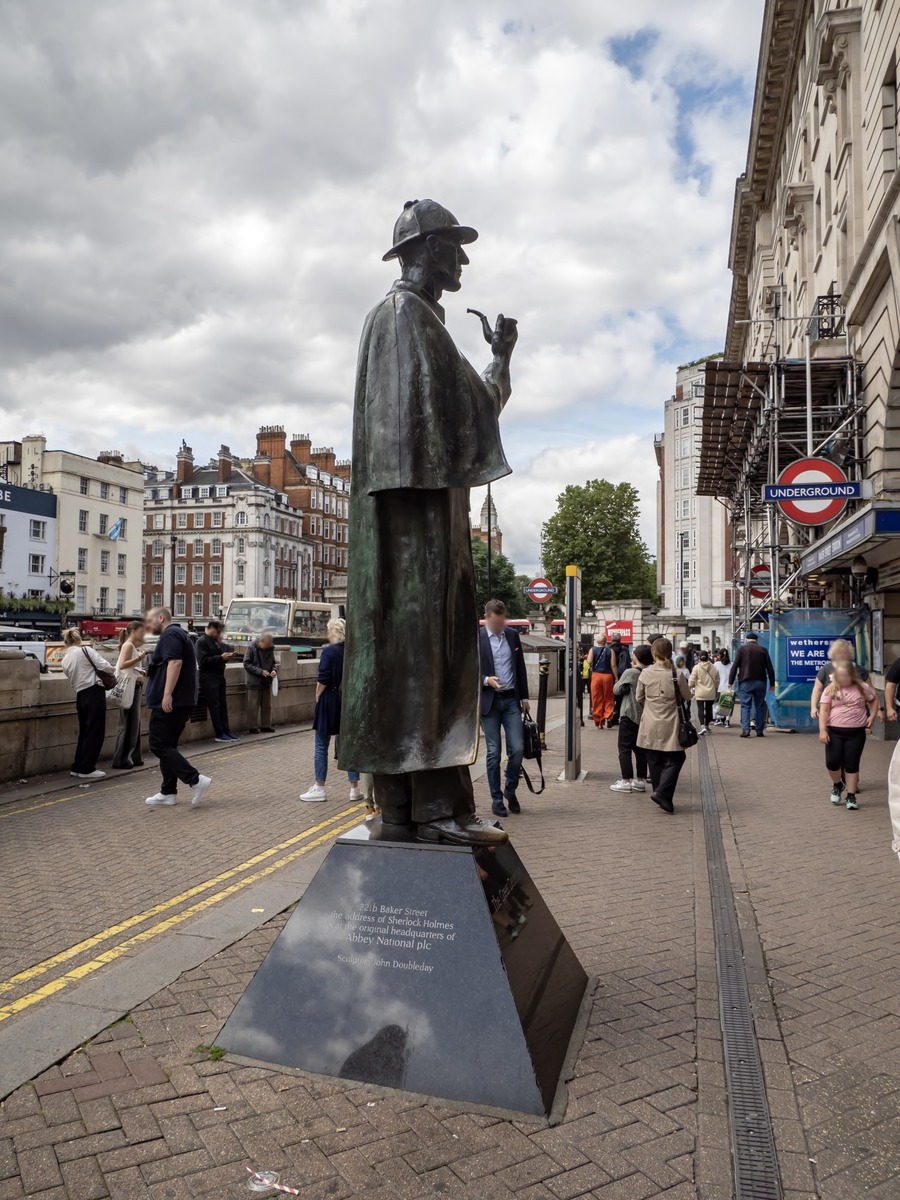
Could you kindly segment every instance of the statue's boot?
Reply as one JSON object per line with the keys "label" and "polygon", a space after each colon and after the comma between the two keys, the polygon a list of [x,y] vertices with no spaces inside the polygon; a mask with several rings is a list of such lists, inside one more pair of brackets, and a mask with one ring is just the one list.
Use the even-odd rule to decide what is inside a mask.
{"label": "statue's boot", "polygon": [[418,826],[418,840],[426,842],[444,842],[463,846],[494,845],[508,841],[508,833],[496,825],[484,821],[474,815],[444,818]]}

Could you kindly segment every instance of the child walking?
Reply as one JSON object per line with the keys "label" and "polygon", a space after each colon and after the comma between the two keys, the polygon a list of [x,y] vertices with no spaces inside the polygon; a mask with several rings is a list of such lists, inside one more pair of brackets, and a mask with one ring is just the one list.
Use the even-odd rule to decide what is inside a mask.
{"label": "child walking", "polygon": [[[621,697],[621,703],[617,745],[620,769],[620,779],[609,787],[616,792],[644,792],[649,777],[645,751],[636,744],[641,716],[641,708],[636,699],[637,682],[642,670],[652,664],[652,654],[649,645],[639,645],[632,651],[631,664],[620,676],[614,686],[614,695]],[[636,777],[632,765],[632,753],[636,770]]]}
{"label": "child walking", "polygon": [[843,791],[846,783],[846,806],[848,810],[858,810],[857,793],[861,757],[865,747],[867,730],[871,729],[877,716],[879,704],[875,691],[860,678],[853,662],[835,664],[832,681],[824,690],[819,703],[819,739],[826,747],[826,766],[832,779],[831,802],[836,806],[841,804]]}

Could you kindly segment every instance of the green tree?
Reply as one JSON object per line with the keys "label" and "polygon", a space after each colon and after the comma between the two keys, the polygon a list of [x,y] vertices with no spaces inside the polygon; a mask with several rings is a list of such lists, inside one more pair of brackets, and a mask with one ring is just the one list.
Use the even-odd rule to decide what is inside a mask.
{"label": "green tree", "polygon": [[491,558],[492,591],[488,591],[488,566],[487,545],[477,538],[472,538],[472,550],[475,568],[476,592],[479,618],[488,599],[495,598],[505,602],[510,617],[524,617],[526,613],[526,598],[519,580],[524,577],[517,576],[512,562],[503,553],[493,552]]}
{"label": "green tree", "polygon": [[560,589],[564,586],[566,565],[576,564],[582,569],[582,595],[585,606],[594,600],[608,601],[657,597],[655,568],[646,546],[638,533],[639,499],[637,490],[629,483],[615,485],[603,479],[594,479],[582,486],[570,485],[557,497],[557,511],[544,524],[542,532],[542,561],[546,576]]}

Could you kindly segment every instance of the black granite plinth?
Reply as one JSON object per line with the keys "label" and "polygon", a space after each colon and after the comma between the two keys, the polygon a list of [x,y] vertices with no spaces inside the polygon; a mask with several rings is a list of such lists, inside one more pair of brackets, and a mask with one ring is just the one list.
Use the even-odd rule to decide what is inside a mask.
{"label": "black granite plinth", "polygon": [[476,850],[367,840],[362,828],[359,839],[343,838],[335,844],[216,1040],[225,1050],[260,1061],[454,1100],[542,1115],[550,1110],[587,982],[586,975],[511,844]]}

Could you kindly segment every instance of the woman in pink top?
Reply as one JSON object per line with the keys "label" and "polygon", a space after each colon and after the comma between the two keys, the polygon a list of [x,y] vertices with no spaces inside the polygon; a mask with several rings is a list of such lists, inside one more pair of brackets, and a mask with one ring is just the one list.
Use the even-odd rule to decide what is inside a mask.
{"label": "woman in pink top", "polygon": [[819,739],[826,747],[826,766],[832,778],[831,803],[841,805],[843,790],[846,782],[846,806],[848,810],[858,810],[857,793],[861,755],[864,749],[867,731],[872,728],[878,711],[879,703],[875,691],[866,683],[861,680],[852,662],[835,664],[832,681],[824,690],[819,703]]}

